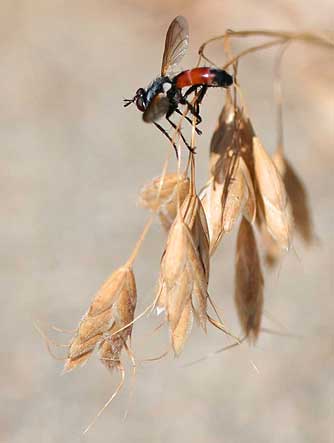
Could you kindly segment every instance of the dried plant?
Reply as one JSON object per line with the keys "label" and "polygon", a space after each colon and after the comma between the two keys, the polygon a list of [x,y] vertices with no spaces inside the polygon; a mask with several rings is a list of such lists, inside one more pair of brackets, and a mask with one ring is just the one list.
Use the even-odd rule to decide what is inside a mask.
{"label": "dried plant", "polygon": [[[108,405],[123,385],[125,372],[122,360],[122,351],[126,350],[134,366],[135,361],[129,344],[134,323],[156,307],[158,312],[164,312],[169,331],[171,346],[176,356],[180,355],[192,330],[194,318],[204,332],[210,324],[231,335],[224,327],[212,298],[208,295],[210,260],[226,235],[231,232],[241,219],[237,239],[235,269],[235,300],[242,330],[250,342],[255,342],[260,333],[264,298],[264,281],[256,238],[258,234],[260,249],[269,264],[274,265],[291,246],[294,228],[308,245],[315,237],[306,190],[294,168],[287,159],[283,148],[282,111],[282,97],[280,85],[279,67],[288,44],[297,41],[333,49],[334,43],[329,38],[315,34],[266,31],[254,31],[229,31],[204,43],[199,50],[200,56],[198,66],[204,60],[215,66],[205,53],[208,44],[220,41],[228,57],[223,69],[233,68],[234,86],[226,92],[226,102],[221,112],[210,145],[209,179],[198,196],[195,188],[196,156],[190,150],[187,165],[182,170],[181,153],[179,149],[177,171],[167,172],[167,162],[160,177],[154,179],[141,190],[139,198],[140,204],[149,209],[152,213],[135,248],[126,264],[115,271],[94,297],[88,310],[82,319],[69,346],[64,371],[69,371],[87,362],[94,350],[98,348],[100,361],[109,369],[116,369],[121,375],[120,385],[101,411]],[[238,80],[239,61],[246,55],[276,46],[282,48],[276,67],[276,102],[279,119],[277,148],[273,156],[269,155],[257,135],[246,110]],[[156,214],[167,232],[167,238],[161,260],[156,296],[146,309],[135,318],[137,291],[132,267]],[[263,43],[246,49],[234,56],[230,47],[232,39],[260,36],[267,40]],[[175,149],[180,138],[180,127],[188,112],[186,108],[170,141]],[[191,149],[195,148],[196,127],[193,121]],[[195,92],[191,106],[196,105],[197,95]],[[209,315],[209,305],[213,308],[214,316]],[[234,346],[241,343],[244,339],[236,339]]]}
{"label": "dried plant", "polygon": [[192,328],[193,318],[195,317],[202,328],[206,332],[207,308],[207,287],[209,279],[209,239],[205,216],[200,200],[192,189],[179,209],[175,220],[169,232],[165,250],[162,257],[160,274],[157,294],[157,306],[159,310],[164,310],[169,325],[172,345],[176,355],[180,354]]}
{"label": "dried plant", "polygon": [[235,293],[235,301],[241,325],[246,336],[255,341],[258,336],[260,329],[263,304],[263,288],[264,282],[254,232],[251,224],[244,217],[240,224],[237,240],[236,255]]}
{"label": "dried plant", "polygon": [[72,340],[69,347],[67,360],[64,367],[64,371],[67,372],[82,364],[85,364],[98,344],[100,349],[101,361],[109,368],[114,368],[118,369],[122,368],[120,360],[120,354],[123,348],[127,348],[127,341],[131,337],[132,325],[117,333],[117,330],[122,328],[132,322],[137,299],[135,280],[132,270],[128,267],[121,267],[113,273],[96,294],[87,312],[82,319]]}

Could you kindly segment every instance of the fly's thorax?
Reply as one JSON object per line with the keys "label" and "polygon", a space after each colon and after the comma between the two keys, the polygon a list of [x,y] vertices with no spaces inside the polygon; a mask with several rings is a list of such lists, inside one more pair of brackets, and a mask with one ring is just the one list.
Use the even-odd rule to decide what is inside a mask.
{"label": "fly's thorax", "polygon": [[169,77],[165,76],[163,77],[159,77],[157,78],[152,82],[150,84],[147,88],[146,93],[146,107],[151,102],[156,95],[163,93],[167,94],[168,92],[172,87],[172,82]]}

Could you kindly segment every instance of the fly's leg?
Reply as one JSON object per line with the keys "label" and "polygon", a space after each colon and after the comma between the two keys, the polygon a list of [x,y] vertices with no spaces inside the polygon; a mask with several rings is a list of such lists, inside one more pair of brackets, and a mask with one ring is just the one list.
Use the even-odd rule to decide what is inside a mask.
{"label": "fly's leg", "polygon": [[[182,102],[188,106],[190,112],[195,116],[197,121],[196,124],[197,125],[201,123],[202,119],[199,113],[200,112],[199,107],[207,91],[208,87],[207,85],[192,85],[186,92],[182,98]],[[197,99],[194,105],[191,104],[187,99],[187,98],[190,94],[194,92],[196,93],[199,87],[201,88],[198,95],[197,94]]]}
{"label": "fly's leg", "polygon": [[[202,135],[202,131],[196,127],[195,126],[195,130],[198,135]],[[193,123],[191,119],[189,117],[185,116],[183,117],[191,124]],[[178,108],[174,111],[177,113],[182,116],[183,116],[183,114]]]}
{"label": "fly's leg", "polygon": [[172,139],[164,128],[157,123],[153,121],[153,123],[168,139],[172,144],[176,154],[177,160],[178,158],[178,150],[176,145],[173,141]]}
{"label": "fly's leg", "polygon": [[177,130],[180,135],[182,140],[188,149],[189,150],[190,150],[193,154],[195,150],[189,145],[182,133],[180,129],[177,128],[177,127],[172,120],[171,121],[167,113],[166,118],[167,120],[175,130]]}

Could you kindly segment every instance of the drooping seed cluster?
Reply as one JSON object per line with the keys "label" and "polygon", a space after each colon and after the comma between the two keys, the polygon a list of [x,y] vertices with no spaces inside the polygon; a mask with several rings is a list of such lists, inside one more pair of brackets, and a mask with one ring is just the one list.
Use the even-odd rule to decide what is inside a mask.
{"label": "drooping seed cluster", "polygon": [[123,348],[128,349],[128,340],[131,336],[132,328],[132,322],[134,318],[137,296],[135,280],[133,272],[131,268],[125,266],[120,268],[113,273],[96,294],[87,312],[82,319],[78,327],[74,337],[70,343],[66,362],[63,370],[67,372],[87,362],[96,347],[99,347],[100,359],[105,366],[111,369],[123,369],[120,357]]}
{"label": "drooping seed cluster", "polygon": [[[196,156],[190,152],[186,170],[169,173],[164,172],[143,187],[139,197],[140,204],[158,216],[167,234],[167,238],[161,260],[155,295],[144,313],[135,316],[137,294],[135,278],[132,267],[139,249],[137,245],[127,263],[115,270],[94,297],[69,344],[64,370],[66,372],[86,363],[96,349],[103,364],[109,369],[116,369],[121,375],[121,383],[106,405],[113,399],[123,385],[125,371],[121,357],[124,349],[135,367],[135,360],[130,346],[133,324],[147,312],[155,310],[158,314],[163,313],[169,333],[169,344],[175,355],[180,355],[191,333],[195,321],[205,333],[209,324],[230,334],[225,328],[215,305],[215,294],[208,293],[211,260],[218,247],[222,247],[224,238],[239,224],[236,244],[235,265],[235,303],[243,334],[236,342],[240,343],[245,337],[254,343],[260,334],[264,297],[264,280],[262,266],[262,257],[269,266],[275,266],[282,255],[290,248],[294,231],[308,244],[314,240],[313,226],[305,189],[292,166],[286,159],[281,145],[270,157],[257,135],[245,110],[232,99],[231,93],[227,90],[226,99],[210,144],[209,179],[201,191],[197,194],[195,183]],[[149,230],[147,225],[142,236]],[[213,317],[209,312],[209,308],[214,312]]]}

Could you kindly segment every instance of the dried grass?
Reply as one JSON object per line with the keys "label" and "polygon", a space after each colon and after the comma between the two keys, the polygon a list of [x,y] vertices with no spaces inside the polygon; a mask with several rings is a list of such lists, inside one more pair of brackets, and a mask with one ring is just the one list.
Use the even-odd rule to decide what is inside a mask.
{"label": "dried grass", "polygon": [[260,329],[263,306],[263,287],[264,283],[258,251],[254,233],[251,225],[244,217],[240,224],[237,240],[236,253],[235,293],[235,301],[239,318],[244,334],[253,341],[257,339]]}
{"label": "dried grass", "polygon": [[[333,49],[334,43],[322,36],[305,33],[272,32],[268,31],[230,31],[207,42],[200,47],[200,59],[214,64],[205,54],[206,47],[213,41],[222,41],[229,58],[224,68],[234,67],[234,88],[226,92],[226,102],[219,117],[210,145],[209,178],[199,197],[195,189],[195,156],[191,152],[185,169],[181,172],[181,149],[179,153],[177,172],[166,173],[167,163],[161,175],[143,187],[139,197],[140,204],[153,213],[127,263],[115,271],[93,298],[91,305],[82,319],[69,345],[64,371],[67,372],[86,363],[97,347],[101,362],[109,369],[116,369],[120,375],[121,381],[116,390],[97,416],[101,413],[122,388],[126,376],[122,360],[122,350],[126,351],[134,367],[135,361],[129,344],[134,323],[155,307],[165,313],[172,348],[176,356],[180,355],[192,330],[194,319],[205,333],[210,324],[231,335],[223,325],[214,302],[208,294],[211,258],[225,237],[230,233],[241,218],[236,247],[235,274],[235,302],[241,326],[245,335],[251,342],[255,342],[260,332],[264,299],[264,281],[255,234],[257,230],[260,240],[261,250],[268,264],[274,265],[291,246],[294,226],[306,244],[311,244],[315,238],[309,204],[305,188],[294,168],[287,160],[283,151],[282,122],[282,100],[279,75],[276,76],[277,95],[279,147],[272,158],[266,151],[254,129],[246,110],[238,80],[238,59],[251,53],[275,46],[286,48],[286,44],[297,40]],[[137,257],[143,241],[156,213],[167,232],[167,238],[160,264],[160,271],[155,300],[139,315],[134,317],[137,297],[136,285],[132,267]],[[230,39],[261,36],[267,39],[265,43],[246,49],[236,56],[230,51]],[[180,136],[179,131],[188,111],[186,109],[178,124],[172,141],[174,146]],[[207,312],[209,304],[213,307],[216,319]],[[193,125],[191,146],[195,146],[195,129]],[[244,339],[238,340],[227,348],[240,344]],[[196,93],[191,104],[197,101]]]}

